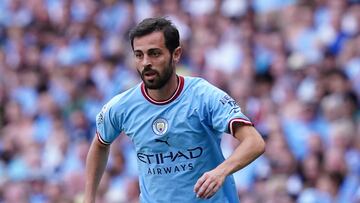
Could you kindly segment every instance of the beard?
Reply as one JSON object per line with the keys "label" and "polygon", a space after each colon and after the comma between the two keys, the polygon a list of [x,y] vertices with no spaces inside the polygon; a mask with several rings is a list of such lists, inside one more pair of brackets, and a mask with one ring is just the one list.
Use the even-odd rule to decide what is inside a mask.
{"label": "beard", "polygon": [[[142,72],[138,71],[139,74],[144,84],[147,89],[160,89],[166,84],[167,84],[171,77],[174,71],[174,67],[172,65],[172,57],[171,57],[169,62],[162,73],[159,72],[155,70],[150,67],[145,67],[143,71]],[[156,75],[153,80],[146,80],[145,78],[145,74],[147,73],[150,72]]]}

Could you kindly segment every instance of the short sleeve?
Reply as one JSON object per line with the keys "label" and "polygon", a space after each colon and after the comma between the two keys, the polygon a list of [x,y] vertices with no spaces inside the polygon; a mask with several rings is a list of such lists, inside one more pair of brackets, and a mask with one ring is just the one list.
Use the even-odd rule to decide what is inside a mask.
{"label": "short sleeve", "polygon": [[118,122],[122,119],[118,115],[115,108],[113,107],[113,103],[111,100],[110,102],[103,106],[102,110],[97,114],[96,119],[96,137],[97,135],[99,141],[104,144],[107,145],[111,144],[119,135],[121,132],[121,122]]}
{"label": "short sleeve", "polygon": [[231,134],[233,135],[232,129],[234,123],[238,122],[244,125],[253,125],[249,118],[244,115],[240,107],[236,101],[226,93],[213,85],[209,84],[208,91],[206,92],[211,92],[211,94],[206,94],[210,97],[206,100],[208,101],[209,115],[211,122],[212,127],[216,130],[219,131]]}

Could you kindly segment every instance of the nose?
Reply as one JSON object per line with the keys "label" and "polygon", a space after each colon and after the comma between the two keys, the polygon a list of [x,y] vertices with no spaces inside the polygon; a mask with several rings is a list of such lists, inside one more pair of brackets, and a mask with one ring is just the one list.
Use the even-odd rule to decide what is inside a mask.
{"label": "nose", "polygon": [[151,67],[151,61],[149,57],[145,54],[142,61],[142,65],[144,68],[147,67]]}

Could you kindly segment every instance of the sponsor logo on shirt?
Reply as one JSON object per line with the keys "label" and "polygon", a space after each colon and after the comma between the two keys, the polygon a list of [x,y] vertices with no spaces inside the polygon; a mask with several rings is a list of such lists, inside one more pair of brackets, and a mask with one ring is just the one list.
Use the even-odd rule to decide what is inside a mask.
{"label": "sponsor logo on shirt", "polygon": [[225,107],[225,105],[229,105],[231,109],[229,113],[229,114],[236,113],[240,112],[240,108],[238,104],[237,104],[235,100],[228,95],[226,95],[220,99],[220,101]]}
{"label": "sponsor logo on shirt", "polygon": [[162,143],[163,143],[170,147],[170,145],[168,141],[168,137],[164,138],[166,139],[155,139],[155,142]]}
{"label": "sponsor logo on shirt", "polygon": [[97,119],[97,124],[99,125],[103,123],[104,121],[104,115],[108,108],[108,105],[107,104],[103,106],[101,112],[98,114]]}
{"label": "sponsor logo on shirt", "polygon": [[102,124],[104,120],[104,116],[102,112],[98,115],[97,119],[97,123],[98,125]]}
{"label": "sponsor logo on shirt", "polygon": [[[194,169],[194,165],[193,160],[200,158],[203,153],[203,148],[199,146],[200,147],[191,148],[184,150],[172,151],[164,153],[137,153],[137,157],[139,161],[148,165],[152,165],[157,167],[152,167],[148,166],[147,175],[159,175],[175,173],[180,172],[189,171]],[[173,165],[172,163],[177,163],[181,163]]]}
{"label": "sponsor logo on shirt", "polygon": [[182,151],[172,151],[165,153],[152,153],[154,154],[146,153],[137,153],[138,160],[144,163],[151,164],[158,164],[169,163],[174,162],[180,160],[189,160],[198,158],[202,155],[203,151],[204,150],[200,147],[195,147],[197,148],[193,148]]}

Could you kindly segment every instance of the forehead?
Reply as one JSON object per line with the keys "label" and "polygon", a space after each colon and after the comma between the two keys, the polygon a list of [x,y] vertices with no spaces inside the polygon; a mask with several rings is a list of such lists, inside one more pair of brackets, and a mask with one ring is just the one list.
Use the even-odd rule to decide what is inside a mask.
{"label": "forehead", "polygon": [[145,51],[149,49],[159,48],[162,49],[166,49],[164,36],[162,32],[158,31],[159,32],[155,32],[139,37],[135,37],[133,42],[134,50],[135,51],[139,50],[141,51]]}

